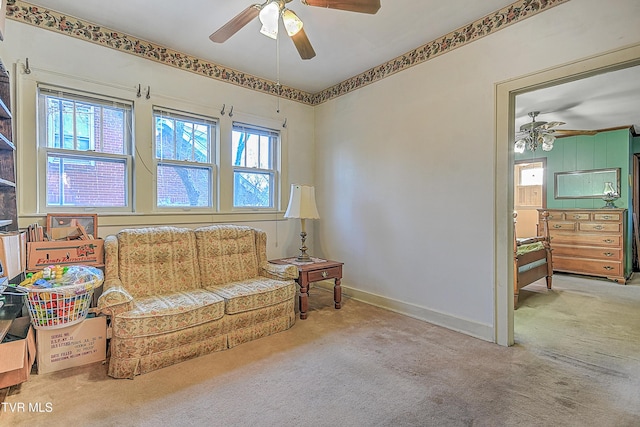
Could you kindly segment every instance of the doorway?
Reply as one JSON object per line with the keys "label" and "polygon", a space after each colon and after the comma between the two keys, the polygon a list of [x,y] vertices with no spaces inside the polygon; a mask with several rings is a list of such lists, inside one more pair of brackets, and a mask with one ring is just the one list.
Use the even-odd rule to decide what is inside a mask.
{"label": "doorway", "polygon": [[546,208],[546,158],[530,161],[519,161],[514,164],[514,210],[517,214],[515,226],[516,238],[524,238],[537,236],[538,209]]}
{"label": "doorway", "polygon": [[503,82],[496,85],[496,159],[495,192],[496,231],[495,270],[495,293],[495,342],[506,346],[514,344],[513,268],[513,229],[514,189],[514,161],[513,138],[515,134],[515,99],[517,95],[541,88],[553,86],[564,82],[586,78],[610,71],[640,65],[640,44],[631,46],[520,78]]}

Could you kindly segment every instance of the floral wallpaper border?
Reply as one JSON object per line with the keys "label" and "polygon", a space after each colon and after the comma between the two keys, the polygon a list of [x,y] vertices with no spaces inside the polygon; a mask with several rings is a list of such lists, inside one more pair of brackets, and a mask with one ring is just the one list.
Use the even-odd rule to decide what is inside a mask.
{"label": "floral wallpaper border", "polygon": [[436,57],[477,40],[515,23],[549,9],[554,6],[570,1],[568,0],[520,0],[472,23],[447,34],[440,38],[348,79],[332,87],[325,89],[313,96],[313,105],[317,105],[373,83],[403,70]]}
{"label": "floral wallpaper border", "polygon": [[183,53],[54,11],[39,7],[20,0],[7,2],[7,18],[20,22],[57,32],[171,66],[242,87],[310,105],[317,105],[363,87],[418,64],[465,45],[515,23],[570,0],[519,0],[493,13],[424,45],[348,79],[338,84],[314,94],[289,87]]}

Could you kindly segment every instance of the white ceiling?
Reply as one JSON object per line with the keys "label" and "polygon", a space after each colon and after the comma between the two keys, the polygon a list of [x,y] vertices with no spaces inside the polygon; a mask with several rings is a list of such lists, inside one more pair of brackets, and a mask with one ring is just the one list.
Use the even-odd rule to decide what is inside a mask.
{"label": "white ceiling", "polygon": [[640,66],[613,71],[583,79],[550,87],[516,96],[516,130],[521,125],[532,120],[526,115],[531,111],[541,111],[536,120],[541,121],[561,121],[567,124],[557,129],[596,130],[625,126],[634,126],[636,132],[640,134]]}
{"label": "white ceiling", "polygon": [[[307,61],[301,60],[295,47],[284,31],[280,40],[280,83],[313,94],[405,53],[510,4],[511,0],[381,0],[381,7],[377,14],[373,15],[303,5],[299,0],[294,0],[286,5],[297,14],[304,23],[304,28],[317,56]],[[261,22],[256,18],[223,44],[212,43],[208,36],[250,5],[264,0],[191,0],[187,1],[165,0],[138,0],[116,1],[92,0],[26,0],[30,3],[73,16],[222,65],[276,82],[276,41],[259,33]]]}
{"label": "white ceiling", "polygon": [[[301,18],[307,35],[317,55],[313,59],[303,61],[284,31],[279,43],[279,79],[281,84],[312,93],[318,92],[425,44],[512,3],[508,0],[381,0],[381,9],[373,15],[307,6],[296,0],[286,5]],[[256,18],[223,44],[212,43],[208,36],[250,5],[263,0],[197,0],[181,1],[135,0],[106,2],[102,0],[27,0],[32,4],[50,9],[228,67],[272,81],[278,80],[276,42],[259,33],[260,23]],[[640,125],[640,67],[629,69],[517,96],[517,127],[528,120],[527,111],[540,111],[539,120],[566,122],[565,129],[593,130],[628,125]]]}

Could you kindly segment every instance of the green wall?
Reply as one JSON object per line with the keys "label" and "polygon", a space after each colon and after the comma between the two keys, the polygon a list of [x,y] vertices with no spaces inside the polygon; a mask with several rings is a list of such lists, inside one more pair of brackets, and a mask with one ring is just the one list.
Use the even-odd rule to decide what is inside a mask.
{"label": "green wall", "polygon": [[640,136],[638,136],[632,138],[632,150],[634,154],[636,153],[640,153]]}
{"label": "green wall", "polygon": [[540,149],[533,153],[527,151],[521,154],[515,153],[515,161],[534,161],[546,157],[547,208],[601,208],[606,204],[601,198],[587,199],[555,199],[555,172],[563,172],[610,168],[621,168],[620,189],[621,197],[615,203],[616,207],[628,209],[626,240],[627,244],[625,249],[627,270],[627,275],[631,273],[632,259],[632,248],[630,244],[633,235],[632,202],[631,179],[633,154],[640,151],[640,137],[633,137],[628,129],[602,132],[592,136],[579,136],[560,138],[555,141],[553,150],[545,152]]}

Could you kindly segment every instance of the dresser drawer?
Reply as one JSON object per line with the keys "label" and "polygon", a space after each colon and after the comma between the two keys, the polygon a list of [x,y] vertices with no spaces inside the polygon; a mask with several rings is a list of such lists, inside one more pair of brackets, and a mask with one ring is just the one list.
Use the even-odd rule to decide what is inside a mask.
{"label": "dresser drawer", "polygon": [[[561,221],[564,220],[564,213],[555,211],[547,211],[549,215],[547,217],[549,221],[553,220],[557,221]],[[542,222],[542,212],[540,212],[539,215],[539,222]]]}
{"label": "dresser drawer", "polygon": [[575,212],[567,211],[569,212],[565,212],[565,215],[564,220],[568,220],[587,221],[591,220],[591,214],[587,212]]}
{"label": "dresser drawer", "polygon": [[622,216],[618,213],[595,213],[593,219],[596,221],[620,221]]}
{"label": "dresser drawer", "polygon": [[553,250],[555,248],[554,244],[579,245],[613,247],[618,248],[622,246],[622,239],[621,235],[582,234],[573,234],[551,233],[551,246]]}
{"label": "dresser drawer", "polygon": [[549,221],[548,226],[550,231],[555,230],[575,231],[576,229],[576,224],[575,222],[553,221]]}
{"label": "dresser drawer", "polygon": [[308,282],[314,282],[329,279],[341,278],[342,267],[332,267],[334,268],[329,268],[321,270],[308,272]]}
{"label": "dresser drawer", "polygon": [[553,246],[552,254],[554,258],[557,256],[563,256],[580,258],[606,260],[622,261],[622,252],[620,248],[591,247],[570,245],[566,246],[557,244],[559,245]]}
{"label": "dresser drawer", "polygon": [[578,231],[595,232],[621,232],[621,224],[614,222],[610,223],[602,222],[582,222],[578,224]]}
{"label": "dresser drawer", "polygon": [[592,274],[600,276],[622,276],[622,263],[618,261],[589,260],[574,258],[567,258],[559,256],[553,256],[553,270],[572,272],[583,274]]}

